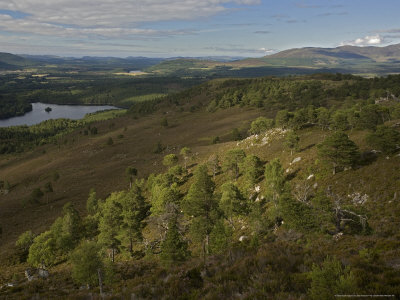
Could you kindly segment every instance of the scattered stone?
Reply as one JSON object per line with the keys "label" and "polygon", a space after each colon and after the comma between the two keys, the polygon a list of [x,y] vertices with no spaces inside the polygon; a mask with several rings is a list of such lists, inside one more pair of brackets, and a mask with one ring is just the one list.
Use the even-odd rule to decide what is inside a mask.
{"label": "scattered stone", "polygon": [[367,194],[361,195],[361,193],[357,192],[347,196],[350,198],[351,198],[354,205],[363,205],[368,201],[369,197]]}
{"label": "scattered stone", "polygon": [[300,157],[296,157],[292,162],[292,164],[296,163],[301,161],[302,158]]}
{"label": "scattered stone", "polygon": [[281,138],[285,136],[286,130],[281,128],[275,128],[271,129],[266,131],[266,132],[259,134],[252,135],[243,140],[237,142],[237,146],[244,145],[247,149],[251,147],[268,145],[269,144],[273,141]]}
{"label": "scattered stone", "polygon": [[255,192],[259,193],[260,191],[260,186],[255,186],[255,190],[254,188]]}
{"label": "scattered stone", "polygon": [[333,236],[333,238],[336,242],[337,241],[343,236],[343,233],[341,232],[338,233]]}
{"label": "scattered stone", "polygon": [[391,158],[388,156],[386,156],[386,159],[389,160]]}
{"label": "scattered stone", "polygon": [[315,177],[314,174],[312,174],[308,176],[307,179],[308,180],[310,180],[314,178]]}
{"label": "scattered stone", "polygon": [[40,268],[38,270],[38,276],[41,278],[47,279],[49,277],[49,273],[46,269]]}
{"label": "scattered stone", "polygon": [[289,173],[293,170],[291,168],[287,168],[285,172],[288,173]]}
{"label": "scattered stone", "polygon": [[243,235],[244,236],[240,236],[239,239],[239,241],[242,242],[248,239],[248,237]]}
{"label": "scattered stone", "polygon": [[317,189],[318,187],[318,183],[316,181],[313,186],[314,189]]}
{"label": "scattered stone", "polygon": [[31,270],[30,269],[26,269],[24,273],[25,275],[25,276],[29,282],[36,279],[37,277],[34,275],[33,275]]}

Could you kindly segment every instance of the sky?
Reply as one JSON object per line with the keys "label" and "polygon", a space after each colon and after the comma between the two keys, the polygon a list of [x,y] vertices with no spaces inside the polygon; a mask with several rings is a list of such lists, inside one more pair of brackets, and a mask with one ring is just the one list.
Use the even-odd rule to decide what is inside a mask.
{"label": "sky", "polygon": [[135,56],[158,57],[238,56],[243,57],[260,57],[291,48],[310,47],[335,47],[345,45],[368,46],[383,46],[400,43],[400,0],[394,0],[145,0],[0,0],[0,52],[8,52],[16,54],[51,55],[78,57],[85,56],[107,56],[122,57]]}

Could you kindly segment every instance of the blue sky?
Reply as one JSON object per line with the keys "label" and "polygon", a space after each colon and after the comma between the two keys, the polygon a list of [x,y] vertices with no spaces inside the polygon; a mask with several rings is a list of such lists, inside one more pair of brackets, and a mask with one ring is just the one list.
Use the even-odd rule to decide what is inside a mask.
{"label": "blue sky", "polygon": [[19,54],[47,54],[65,56],[115,56],[119,57],[134,56],[163,57],[188,56],[230,56],[259,57],[290,48],[307,47],[336,47],[342,45],[373,46],[384,46],[400,42],[400,0],[214,0],[0,0],[0,52],[9,52]]}

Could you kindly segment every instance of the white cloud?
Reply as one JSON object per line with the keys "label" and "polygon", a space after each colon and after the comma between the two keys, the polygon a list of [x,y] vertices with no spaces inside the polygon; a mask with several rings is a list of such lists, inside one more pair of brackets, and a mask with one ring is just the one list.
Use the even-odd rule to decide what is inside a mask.
{"label": "white cloud", "polygon": [[265,48],[262,48],[258,49],[258,51],[264,53],[266,55],[271,54],[277,52],[276,50],[272,49]]}
{"label": "white cloud", "polygon": [[377,35],[366,36],[362,38],[358,38],[354,40],[350,41],[346,41],[341,43],[340,45],[342,46],[346,45],[359,46],[378,46],[383,44],[387,42],[384,37],[380,36],[382,35],[377,34]]}

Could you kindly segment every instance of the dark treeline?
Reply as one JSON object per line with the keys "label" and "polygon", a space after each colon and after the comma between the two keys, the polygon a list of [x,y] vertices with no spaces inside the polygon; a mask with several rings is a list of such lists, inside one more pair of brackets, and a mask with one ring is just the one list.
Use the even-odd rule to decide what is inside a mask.
{"label": "dark treeline", "polygon": [[27,112],[28,112],[32,110],[32,106],[30,103],[20,99],[18,99],[13,95],[8,95],[4,96],[0,94],[0,119],[4,119],[10,117],[23,115]]}
{"label": "dark treeline", "polygon": [[81,121],[65,119],[58,119],[56,120],[48,120],[36,125],[30,126],[20,126],[0,128],[0,154],[18,152],[22,152],[32,147],[52,142],[59,143],[56,135],[63,134],[79,127],[81,127],[86,123]]}
{"label": "dark treeline", "polygon": [[24,77],[16,75],[5,75],[0,77],[0,118],[6,118],[21,115],[28,111],[32,102],[39,102],[57,104],[95,104],[99,105],[106,104],[115,105],[124,108],[129,108],[136,101],[141,101],[150,99],[172,92],[179,91],[194,85],[200,83],[201,79],[183,79],[175,77],[155,77],[135,78],[127,76],[102,76],[79,74],[64,75],[60,76],[56,75],[37,76],[29,75]]}

